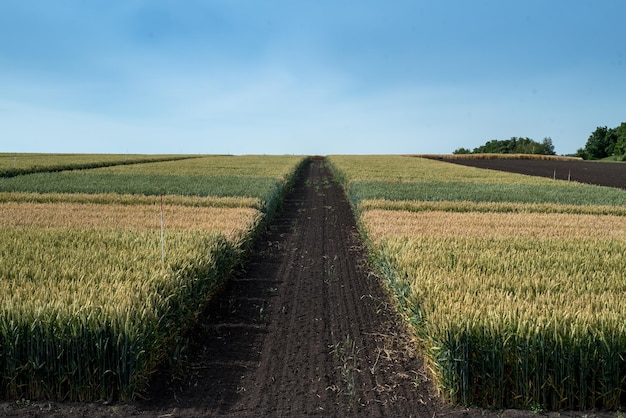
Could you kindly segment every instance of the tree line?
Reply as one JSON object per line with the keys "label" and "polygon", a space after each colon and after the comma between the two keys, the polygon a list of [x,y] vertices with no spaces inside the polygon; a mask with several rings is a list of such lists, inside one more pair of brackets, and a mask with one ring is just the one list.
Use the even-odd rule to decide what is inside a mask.
{"label": "tree line", "polygon": [[512,137],[507,140],[491,140],[482,145],[471,150],[464,148],[459,148],[452,153],[455,154],[475,154],[486,153],[509,154],[530,154],[555,155],[554,147],[551,138],[548,137],[544,138],[542,142],[538,142],[532,139],[524,137],[524,138]]}
{"label": "tree line", "polygon": [[[612,157],[617,160],[626,161],[626,122],[622,122],[619,126],[612,128],[605,126],[598,127],[590,135],[584,147],[577,150],[575,156],[580,157],[586,160],[594,160]],[[526,137],[512,137],[507,140],[491,140],[482,145],[471,150],[463,147],[456,149],[452,154],[477,154],[484,153],[507,154],[530,154],[555,155],[555,150],[551,138],[546,136],[541,143]]]}

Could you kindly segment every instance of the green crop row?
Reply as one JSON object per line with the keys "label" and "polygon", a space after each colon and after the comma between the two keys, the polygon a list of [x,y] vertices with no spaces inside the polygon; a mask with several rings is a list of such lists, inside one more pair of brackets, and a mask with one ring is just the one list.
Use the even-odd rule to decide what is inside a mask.
{"label": "green crop row", "polygon": [[212,155],[190,160],[152,163],[130,166],[114,166],[94,170],[95,173],[131,174],[152,175],[172,174],[181,175],[229,177],[235,176],[246,177],[268,177],[277,178],[287,181],[299,167],[305,159],[300,156],[276,156],[256,155],[228,156]]}
{"label": "green crop row", "polygon": [[144,195],[148,196],[169,195],[227,197],[244,197],[257,198],[264,202],[265,207],[271,206],[283,190],[283,183],[279,178],[263,177],[248,177],[232,176],[226,177],[191,175],[163,174],[130,174],[98,173],[89,171],[73,171],[54,173],[39,173],[0,179],[0,192],[36,193],[43,194],[55,193],[118,194]]}
{"label": "green crop row", "polygon": [[65,154],[11,153],[0,153],[0,177],[12,177],[18,175],[40,172],[53,172],[67,170],[84,169],[113,166],[118,165],[128,165],[142,163],[176,160],[194,158],[194,156],[176,155],[125,155],[103,154]]}
{"label": "green crop row", "polygon": [[622,206],[626,205],[626,191],[621,189],[552,180],[549,184],[507,184],[454,182],[450,181],[446,182],[435,181],[402,183],[361,181],[354,181],[350,183],[349,192],[349,198],[353,206],[357,206],[361,201],[375,199],[394,201],[432,201],[507,202],[540,204],[545,203],[576,205],[601,205]]}

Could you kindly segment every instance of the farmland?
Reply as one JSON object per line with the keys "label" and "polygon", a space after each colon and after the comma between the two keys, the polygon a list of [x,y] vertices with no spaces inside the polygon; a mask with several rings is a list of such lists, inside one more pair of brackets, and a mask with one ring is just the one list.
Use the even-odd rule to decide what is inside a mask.
{"label": "farmland", "polygon": [[210,157],[153,162],[155,157],[131,164],[125,162],[104,169],[78,169],[85,159],[63,160],[73,171],[59,171],[56,163],[47,165],[51,170],[0,179],[0,278],[0,369],[2,377],[0,397],[13,398],[67,400],[132,399],[144,392],[151,375],[162,363],[176,363],[187,345],[185,334],[195,323],[194,319],[230,275],[243,256],[257,231],[279,204],[284,190],[303,161],[302,157],[228,157],[229,164],[219,164],[225,157]]}
{"label": "farmland", "polygon": [[[623,374],[622,281],[624,242],[622,191],[463,167],[420,158],[395,156],[334,156],[323,158],[275,157],[206,156],[189,160],[151,163],[46,174],[45,181],[7,179],[0,184],[0,225],[4,276],[2,295],[15,310],[5,314],[14,337],[0,360],[19,360],[35,353],[51,353],[47,360],[35,356],[7,374],[4,398],[18,401],[0,403],[0,414],[32,416],[50,413],[62,416],[295,416],[324,414],[348,416],[510,416],[497,408],[521,407],[530,411],[513,411],[513,416],[534,416],[539,409],[623,408],[619,386]],[[153,186],[169,176],[179,183],[163,196],[164,254],[160,238],[161,191]],[[256,177],[271,179],[227,196],[220,187]],[[543,189],[543,197],[513,195],[522,187]],[[282,195],[289,184],[291,189],[280,210],[267,198]],[[155,364],[183,368],[171,379]],[[479,198],[469,199],[458,183],[475,192],[489,185]],[[34,399],[92,400],[96,403],[59,403]],[[37,189],[60,173],[55,190]],[[152,176],[151,189],[137,195],[145,181],[132,180]],[[495,410],[453,406],[440,399],[460,404],[487,406]],[[612,413],[585,412],[566,416],[616,416]],[[90,178],[83,186],[71,186],[81,175]],[[427,196],[418,189],[436,183]]]}
{"label": "farmland", "polygon": [[[405,157],[337,157],[329,158],[348,191],[352,203],[357,210],[380,274],[387,278],[424,352],[441,394],[453,402],[495,408],[619,408],[623,401],[626,345],[625,312],[620,302],[626,295],[623,279],[626,230],[623,225],[625,191],[575,183],[483,170],[436,161]],[[379,169],[386,165],[394,167],[392,173]]]}

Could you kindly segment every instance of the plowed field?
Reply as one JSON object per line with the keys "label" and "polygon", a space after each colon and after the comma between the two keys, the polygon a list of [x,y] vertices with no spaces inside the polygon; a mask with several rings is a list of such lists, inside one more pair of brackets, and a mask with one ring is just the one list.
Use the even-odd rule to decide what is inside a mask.
{"label": "plowed field", "polygon": [[558,179],[619,188],[626,188],[626,164],[586,161],[528,160],[488,159],[444,159],[443,161],[464,165],[476,167],[517,173]]}

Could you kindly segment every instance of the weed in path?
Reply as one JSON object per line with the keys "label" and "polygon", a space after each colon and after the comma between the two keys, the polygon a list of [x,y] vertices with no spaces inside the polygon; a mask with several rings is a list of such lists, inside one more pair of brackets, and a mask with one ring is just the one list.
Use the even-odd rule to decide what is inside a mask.
{"label": "weed in path", "polygon": [[255,305],[258,309],[258,321],[261,322],[266,322],[267,318],[267,307],[265,302],[263,302],[259,305]]}
{"label": "weed in path", "polygon": [[[325,268],[326,272],[326,276],[324,280],[325,283],[329,285],[338,281],[339,279],[336,270],[334,262],[336,262],[338,257],[337,258],[336,254],[333,260],[333,263],[330,264]],[[324,255],[324,259],[328,259],[328,257]]]}
{"label": "weed in path", "polygon": [[352,404],[356,399],[356,385],[355,380],[356,373],[360,371],[357,366],[357,357],[358,351],[356,347],[356,342],[351,336],[347,335],[344,340],[338,342],[328,347],[332,348],[331,352],[339,362],[339,368],[342,382],[342,386],[340,390],[336,385],[332,385],[334,390],[343,392],[349,399]]}

